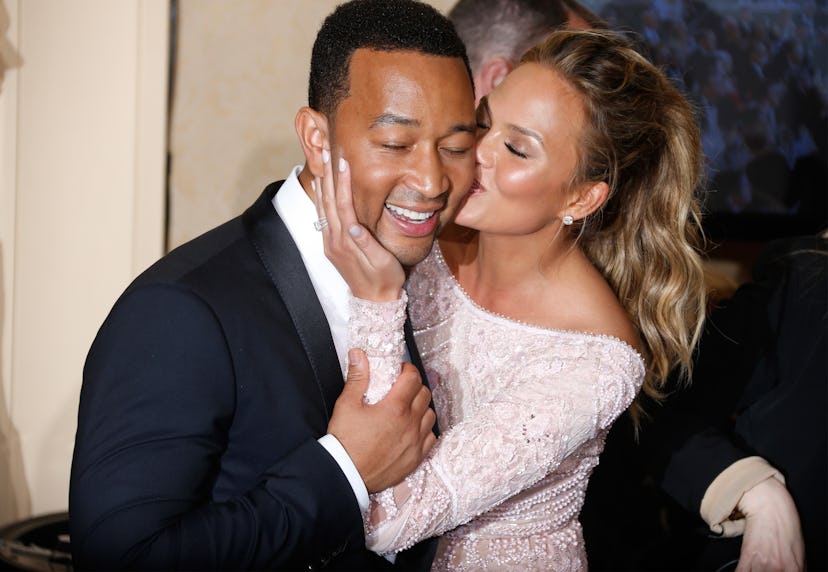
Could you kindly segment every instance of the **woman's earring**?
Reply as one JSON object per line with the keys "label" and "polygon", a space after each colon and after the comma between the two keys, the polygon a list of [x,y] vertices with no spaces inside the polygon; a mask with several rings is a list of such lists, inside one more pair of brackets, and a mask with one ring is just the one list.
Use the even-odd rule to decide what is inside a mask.
{"label": "woman's earring", "polygon": [[573,224],[574,220],[572,216],[568,214],[562,218],[562,221],[565,226],[569,226]]}

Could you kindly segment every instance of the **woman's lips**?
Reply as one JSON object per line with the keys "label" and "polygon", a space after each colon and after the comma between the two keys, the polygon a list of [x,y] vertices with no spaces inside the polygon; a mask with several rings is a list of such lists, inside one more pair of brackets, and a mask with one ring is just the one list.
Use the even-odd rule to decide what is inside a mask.
{"label": "woman's lips", "polygon": [[480,185],[479,181],[475,179],[472,184],[466,196],[471,196],[485,192],[485,189]]}

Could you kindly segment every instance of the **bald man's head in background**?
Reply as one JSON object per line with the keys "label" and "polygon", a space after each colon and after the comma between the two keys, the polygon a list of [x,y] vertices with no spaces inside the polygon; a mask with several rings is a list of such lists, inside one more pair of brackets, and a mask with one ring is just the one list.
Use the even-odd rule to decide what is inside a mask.
{"label": "bald man's head in background", "polygon": [[537,43],[550,32],[561,27],[579,28],[606,27],[602,20],[585,7],[575,0],[459,0],[450,11],[448,15],[466,46],[473,74],[477,101],[491,91],[516,66],[524,52]]}

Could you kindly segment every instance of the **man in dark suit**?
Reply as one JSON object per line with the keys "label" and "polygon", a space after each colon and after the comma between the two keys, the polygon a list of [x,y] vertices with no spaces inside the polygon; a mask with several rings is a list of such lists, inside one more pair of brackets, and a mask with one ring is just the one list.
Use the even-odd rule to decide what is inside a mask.
{"label": "man in dark suit", "polygon": [[[433,443],[434,415],[418,369],[406,363],[391,393],[378,405],[363,404],[365,357],[347,349],[348,287],[325,257],[310,186],[328,161],[349,160],[355,208],[360,223],[406,266],[426,256],[439,229],[448,220],[473,178],[475,117],[473,87],[464,48],[449,21],[428,5],[408,0],[358,0],[342,5],[326,19],[317,37],[312,56],[308,105],[297,113],[296,128],[307,161],[282,182],[271,184],[245,213],[173,251],[141,275],[118,300],[94,341],[85,366],[70,490],[71,545],[76,568],[207,569],[384,568],[393,564],[365,549],[362,520],[369,494],[399,482],[421,459]],[[397,556],[397,567],[427,569],[433,555],[434,541]],[[363,373],[342,387],[348,360]],[[419,362],[413,342],[408,344],[412,362]]]}
{"label": "man in dark suit", "polygon": [[[828,327],[828,235],[779,239],[768,244],[755,262],[752,280],[744,284],[730,297],[719,302],[709,317],[695,354],[692,385],[682,387],[660,405],[650,403],[637,442],[628,415],[609,432],[606,449],[587,492],[584,523],[586,541],[596,556],[590,563],[594,570],[646,569],[749,570],[826,570],[826,494],[828,490],[828,470],[825,409],[828,387]],[[606,522],[627,522],[626,528],[608,527]],[[659,495],[655,484],[670,496]]]}
{"label": "man in dark suit", "polygon": [[[664,408],[658,435],[651,436],[659,484],[684,508],[700,513],[714,534],[726,538],[704,543],[699,562],[719,566],[729,559],[740,560],[739,570],[773,569],[802,570],[805,555],[808,570],[826,570],[826,513],[828,485],[828,433],[824,411],[828,397],[828,327],[828,235],[785,238],[767,244],[753,267],[753,280],[742,285],[731,298],[722,301],[710,316],[694,359],[694,383]],[[729,541],[744,530],[743,537]]]}

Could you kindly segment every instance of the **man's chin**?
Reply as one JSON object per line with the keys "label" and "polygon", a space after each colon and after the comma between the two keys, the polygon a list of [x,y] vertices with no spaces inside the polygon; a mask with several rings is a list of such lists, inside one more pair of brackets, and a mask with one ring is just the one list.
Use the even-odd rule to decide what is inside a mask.
{"label": "man's chin", "polygon": [[385,248],[395,256],[404,267],[411,267],[422,261],[430,252],[433,244],[434,236],[418,240],[415,244],[384,244]]}

